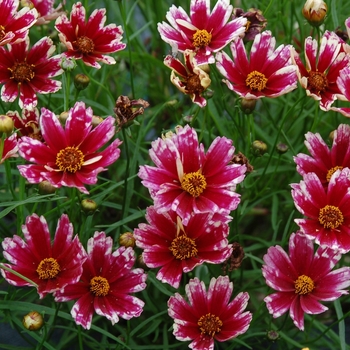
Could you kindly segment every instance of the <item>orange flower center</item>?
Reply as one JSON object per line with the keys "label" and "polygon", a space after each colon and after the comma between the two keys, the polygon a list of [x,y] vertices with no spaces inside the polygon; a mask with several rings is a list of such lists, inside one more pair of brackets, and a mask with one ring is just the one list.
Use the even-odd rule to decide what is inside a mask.
{"label": "orange flower center", "polygon": [[341,166],[336,166],[328,170],[326,177],[328,183],[330,180],[332,175],[338,170],[342,170],[344,168]]}
{"label": "orange flower center", "polygon": [[309,277],[305,275],[302,275],[298,277],[298,279],[294,282],[295,292],[296,294],[303,295],[311,293],[315,287],[314,284],[313,280]]}
{"label": "orange flower center", "polygon": [[80,170],[83,164],[84,160],[84,156],[82,152],[76,147],[71,147],[69,146],[64,149],[60,150],[56,157],[56,164],[61,171],[66,171],[71,173],[75,173],[78,170]]}
{"label": "orange flower center", "polygon": [[38,274],[40,279],[51,279],[56,277],[60,271],[60,266],[55,258],[44,258],[39,264],[36,270]]}
{"label": "orange flower center", "polygon": [[94,44],[93,40],[85,36],[80,36],[82,37],[78,37],[76,41],[74,42],[77,46],[79,51],[83,53],[84,54],[88,54],[94,52],[95,45]]}
{"label": "orange flower center", "polygon": [[215,316],[214,314],[208,313],[208,314],[201,316],[197,323],[201,332],[201,334],[206,335],[207,335],[213,338],[216,334],[220,332],[223,324],[219,317]]}
{"label": "orange flower center", "polygon": [[176,259],[182,260],[191,258],[196,256],[198,252],[195,241],[187,236],[188,235],[184,234],[177,237],[173,240],[169,249],[172,253]]}
{"label": "orange flower center", "polygon": [[319,95],[327,89],[328,85],[328,81],[324,73],[311,71],[309,73],[308,81],[308,85],[307,87],[310,91]]}
{"label": "orange flower center", "polygon": [[212,34],[208,32],[208,31],[204,29],[205,30],[197,30],[193,35],[193,46],[197,48],[205,47],[209,45],[211,41],[212,37]]}
{"label": "orange flower center", "polygon": [[108,282],[106,278],[99,276],[94,276],[90,281],[90,290],[94,295],[99,297],[108,295],[110,288],[109,282]]}
{"label": "orange flower center", "polygon": [[268,80],[265,76],[264,74],[254,70],[255,71],[250,72],[247,77],[245,82],[247,87],[254,91],[261,91],[266,88],[266,84]]}
{"label": "orange flower center", "polygon": [[181,186],[183,190],[184,190],[194,197],[197,197],[201,195],[205,189],[207,185],[207,183],[205,177],[198,171],[196,172],[192,172],[184,175],[182,179]]}
{"label": "orange flower center", "polygon": [[17,83],[22,83],[26,81],[28,82],[30,81],[34,78],[35,74],[33,68],[36,66],[32,64],[28,64],[27,62],[16,62],[12,67],[7,69],[11,72],[11,76],[10,79],[14,79]]}
{"label": "orange flower center", "polygon": [[319,210],[319,223],[325,227],[323,228],[331,229],[335,229],[340,226],[341,226],[344,220],[343,214],[342,213],[338,207],[330,205],[327,205]]}

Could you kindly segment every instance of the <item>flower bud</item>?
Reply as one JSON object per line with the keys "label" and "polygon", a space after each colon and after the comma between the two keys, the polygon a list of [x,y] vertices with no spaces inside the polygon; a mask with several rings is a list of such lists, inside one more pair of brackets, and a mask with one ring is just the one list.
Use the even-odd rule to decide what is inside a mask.
{"label": "flower bud", "polygon": [[278,143],[276,146],[276,149],[279,154],[283,154],[287,152],[288,150],[288,146],[286,144],[282,143]]}
{"label": "flower bud", "polygon": [[66,71],[71,71],[76,68],[77,65],[75,59],[73,58],[67,58],[63,57],[60,63],[61,68]]}
{"label": "flower bud", "polygon": [[120,235],[119,239],[119,243],[121,246],[130,247],[134,248],[136,243],[136,241],[132,232],[126,232],[121,235]]}
{"label": "flower bud", "polygon": [[26,329],[32,331],[36,331],[40,329],[43,326],[44,322],[42,315],[38,312],[36,311],[32,311],[25,315],[22,321],[23,324]]}
{"label": "flower bud", "polygon": [[267,147],[266,143],[263,142],[259,140],[254,140],[252,144],[252,150],[255,156],[262,156],[267,151]]}
{"label": "flower bud", "polygon": [[88,215],[93,215],[97,209],[97,204],[94,200],[90,199],[85,199],[81,201],[81,206],[83,211]]}
{"label": "flower bud", "polygon": [[44,195],[48,194],[52,194],[56,192],[57,188],[52,185],[49,181],[45,180],[41,182],[40,182],[38,186],[38,188],[39,194]]}
{"label": "flower bud", "polygon": [[74,78],[74,84],[77,90],[83,90],[87,88],[90,82],[90,80],[88,76],[84,74],[77,74]]}
{"label": "flower bud", "polygon": [[59,120],[62,126],[65,126],[67,118],[68,118],[69,114],[67,111],[65,111],[61,113],[58,117]]}
{"label": "flower bud", "polygon": [[327,13],[327,8],[328,10],[326,3],[322,0],[307,0],[302,10],[302,15],[306,18],[310,25],[317,27],[321,25],[323,23]]}
{"label": "flower bud", "polygon": [[274,330],[269,330],[271,331],[267,331],[267,337],[269,340],[274,341],[278,339],[279,338],[279,334],[278,332]]}
{"label": "flower bud", "polygon": [[334,138],[334,136],[335,130],[331,131],[328,137],[331,142],[333,142]]}
{"label": "flower bud", "polygon": [[94,128],[96,127],[103,122],[104,119],[101,117],[93,115],[92,120],[92,127]]}
{"label": "flower bud", "polygon": [[241,108],[244,114],[248,115],[252,113],[254,111],[257,101],[256,99],[248,99],[243,98],[240,102],[241,104]]}
{"label": "flower bud", "polygon": [[4,133],[8,136],[13,132],[14,126],[14,122],[12,118],[6,115],[0,115],[0,136],[3,132]]}

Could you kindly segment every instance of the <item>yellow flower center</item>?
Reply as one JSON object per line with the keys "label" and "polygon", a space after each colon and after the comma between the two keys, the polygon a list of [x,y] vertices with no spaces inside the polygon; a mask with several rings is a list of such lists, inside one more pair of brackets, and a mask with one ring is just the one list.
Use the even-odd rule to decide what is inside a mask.
{"label": "yellow flower center", "polygon": [[192,172],[184,175],[182,179],[181,186],[183,190],[187,192],[194,197],[198,197],[205,189],[207,185],[205,177],[198,171],[196,172]]}
{"label": "yellow flower center", "polygon": [[254,70],[255,71],[250,72],[247,77],[245,82],[247,87],[254,91],[261,91],[266,88],[266,84],[268,80],[265,76],[264,74]]}
{"label": "yellow flower center", "polygon": [[28,82],[32,80],[34,78],[35,74],[33,68],[35,68],[35,65],[26,63],[27,62],[16,62],[12,67],[7,69],[11,72],[11,76],[10,79],[14,79],[18,84],[22,83],[26,81]]}
{"label": "yellow flower center", "polygon": [[6,34],[5,29],[5,27],[4,26],[0,25],[0,39],[1,41]]}
{"label": "yellow flower center", "polygon": [[341,166],[336,166],[328,170],[326,177],[327,181],[328,182],[329,182],[333,174],[338,170],[342,170],[344,168]]}
{"label": "yellow flower center", "polygon": [[219,317],[215,316],[214,314],[208,313],[208,314],[201,316],[197,323],[201,332],[201,334],[206,335],[207,335],[213,338],[216,334],[220,332],[223,324]]}
{"label": "yellow flower center", "polygon": [[90,281],[90,290],[94,295],[99,297],[108,295],[110,288],[109,282],[108,282],[106,278],[99,276],[94,276]]}
{"label": "yellow flower center", "polygon": [[191,258],[196,256],[198,252],[195,241],[192,239],[186,236],[186,233],[175,238],[172,242],[169,248],[169,249],[172,253],[176,259],[182,260]]}
{"label": "yellow flower center", "polygon": [[51,279],[56,277],[60,271],[60,266],[55,258],[44,258],[39,264],[36,270],[38,274],[40,279]]}
{"label": "yellow flower center", "polygon": [[73,43],[75,43],[79,51],[83,53],[84,54],[88,54],[94,52],[94,48],[95,46],[93,40],[85,36],[80,36],[82,37],[78,37],[77,40]]}
{"label": "yellow flower center", "polygon": [[301,295],[310,294],[308,293],[312,292],[315,286],[313,280],[309,277],[305,275],[302,275],[298,277],[298,278],[294,283],[295,289],[295,293]]}
{"label": "yellow flower center", "polygon": [[56,157],[56,164],[61,171],[66,171],[71,173],[75,173],[78,170],[80,170],[83,164],[84,160],[84,156],[82,152],[76,147],[71,147],[69,146],[64,149],[60,150]]}
{"label": "yellow flower center", "polygon": [[319,210],[319,223],[325,227],[323,228],[331,229],[335,229],[341,225],[343,224],[344,218],[342,213],[338,207],[330,205],[327,205]]}
{"label": "yellow flower center", "polygon": [[328,81],[324,73],[311,71],[310,70],[309,74],[307,87],[310,91],[319,95],[327,89],[328,85]]}
{"label": "yellow flower center", "polygon": [[210,43],[213,35],[204,29],[202,30],[197,30],[193,35],[193,46],[197,48],[200,48],[208,46]]}

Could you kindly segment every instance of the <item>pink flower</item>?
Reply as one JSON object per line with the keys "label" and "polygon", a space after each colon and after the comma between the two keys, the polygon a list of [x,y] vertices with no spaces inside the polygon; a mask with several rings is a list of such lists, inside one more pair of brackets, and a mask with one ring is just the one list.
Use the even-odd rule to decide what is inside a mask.
{"label": "pink flower", "polygon": [[234,154],[235,149],[232,145],[232,141],[224,137],[217,137],[212,143],[206,154],[203,145],[198,143],[197,132],[187,124],[185,127],[177,127],[176,133],[164,138],[159,138],[152,142],[152,149],[148,152],[156,167],[146,165],[140,166],[139,177],[143,180],[142,184],[149,189],[156,210],[161,213],[167,212],[171,210],[175,211],[182,220],[184,225],[187,225],[192,213],[216,213],[227,215],[232,210],[236,209],[240,201],[240,196],[235,191],[236,185],[243,181],[247,166],[238,164],[229,164]]}
{"label": "pink flower", "polygon": [[23,7],[20,11],[16,12],[19,5],[19,0],[7,0],[5,1],[0,1],[0,46],[3,46],[7,44],[14,44],[24,40],[28,36],[29,28],[34,25],[37,19],[38,15],[37,11],[28,7]]}
{"label": "pink flower", "polygon": [[[0,154],[0,164],[1,164],[7,159],[11,157],[18,157],[18,153],[17,155],[18,150],[17,135],[18,134],[14,133],[12,135],[4,139],[0,138],[0,149],[2,149],[2,154]],[[2,142],[3,144],[3,149],[2,146]]]}
{"label": "pink flower", "polygon": [[9,45],[7,51],[4,47],[0,47],[0,83],[4,84],[1,90],[1,99],[6,102],[13,102],[17,97],[19,92],[19,104],[20,108],[33,109],[37,104],[37,98],[36,94],[45,94],[57,92],[61,87],[61,82],[50,79],[64,72],[59,66],[60,60],[60,56],[55,56],[51,57],[55,49],[52,40],[48,37],[44,37],[37,42],[30,50],[29,47],[29,39],[14,45]]}
{"label": "pink flower", "polygon": [[96,9],[89,17],[87,22],[85,21],[86,15],[86,11],[80,1],[73,5],[69,21],[66,15],[58,17],[55,24],[55,27],[59,33],[60,41],[67,47],[67,51],[62,54],[69,58],[82,59],[86,65],[96,68],[101,68],[100,64],[96,62],[99,61],[108,64],[116,64],[115,58],[107,55],[124,49],[127,46],[121,42],[123,31],[121,27],[114,24],[104,25],[106,18],[106,9]]}
{"label": "pink flower", "polygon": [[276,97],[294,90],[297,86],[296,68],[291,64],[290,53],[290,45],[285,46],[281,44],[275,51],[276,40],[272,36],[270,31],[265,31],[255,36],[250,53],[250,59],[248,59],[243,39],[239,38],[230,44],[233,61],[225,52],[216,53],[217,67],[221,74],[226,78],[225,82],[230,90],[234,91],[240,96],[247,99],[258,99],[264,97]]}
{"label": "pink flower", "polygon": [[325,188],[327,188],[328,184],[332,175],[336,170],[340,170],[346,167],[350,167],[350,126],[345,124],[340,124],[334,134],[332,148],[330,149],[318,133],[314,134],[309,131],[305,136],[306,139],[305,144],[311,156],[301,153],[300,153],[293,159],[297,165],[297,171],[303,176],[308,173],[312,172],[316,174]]}
{"label": "pink flower", "polygon": [[54,6],[55,0],[22,0],[21,3],[24,4],[29,7],[34,8],[37,10],[39,18],[37,20],[35,24],[36,25],[40,25],[47,24],[61,15],[65,13],[62,9],[66,2],[65,0],[61,1],[61,3],[55,9]]}
{"label": "pink flower", "polygon": [[40,113],[37,108],[32,109],[28,109],[24,108],[20,117],[18,111],[9,111],[5,114],[9,116],[13,119],[15,128],[19,134],[19,137],[24,136],[28,136],[37,140],[42,141],[42,137],[41,132],[39,128],[39,119]]}
{"label": "pink flower", "polygon": [[223,342],[236,337],[246,332],[252,319],[252,315],[249,311],[245,311],[249,298],[248,293],[244,292],[240,293],[230,302],[233,290],[233,283],[229,281],[228,276],[220,276],[216,279],[212,277],[207,293],[204,283],[197,278],[191,279],[186,286],[186,293],[189,303],[178,293],[171,297],[168,302],[168,313],[170,317],[174,319],[173,333],[176,338],[181,341],[192,341],[188,347],[194,350],[214,350],[214,340]]}
{"label": "pink flower", "polygon": [[[59,290],[68,284],[75,283],[79,280],[83,270],[82,265],[86,258],[84,250],[77,235],[73,239],[73,226],[70,222],[68,216],[64,214],[59,219],[53,243],[52,244],[48,225],[44,217],[34,214],[26,218],[26,224],[22,226],[22,230],[25,240],[15,234],[12,238],[5,238],[2,243],[4,257],[12,264],[3,264],[7,267],[22,275],[37,284],[37,289],[41,299],[47,294]],[[11,284],[17,286],[31,286],[33,285],[20,277],[4,269],[1,272],[4,278]]]}
{"label": "pink flower", "polygon": [[232,14],[233,8],[229,0],[218,0],[210,14],[210,0],[191,0],[190,9],[190,15],[189,17],[182,7],[176,7],[174,4],[167,13],[166,18],[170,24],[163,22],[158,24],[158,30],[162,39],[173,47],[175,47],[181,52],[188,50],[194,50],[196,53],[196,60],[199,65],[207,63],[215,63],[212,53],[217,52],[222,49],[233,40],[244,33],[246,29],[247,18],[241,17],[229,21]]}
{"label": "pink flower", "polygon": [[308,218],[303,219],[295,219],[295,221],[300,228],[300,231],[306,235],[309,239],[314,239],[317,244],[345,253],[350,251],[350,193],[348,189],[350,186],[350,169],[345,167],[342,171],[338,170],[332,175],[329,181],[327,191],[323,186],[321,181],[315,173],[309,173],[304,175],[304,180],[297,184],[292,184],[292,195],[296,209]]}
{"label": "pink flower", "polygon": [[[350,75],[350,67],[347,66],[340,71],[339,75],[336,80],[337,86],[342,94],[344,95],[348,102],[349,100],[350,102],[350,78],[349,73]],[[350,107],[330,107],[330,109],[340,113],[347,117],[350,117]]]}
{"label": "pink flower", "polygon": [[185,51],[184,53],[185,65],[179,60],[171,55],[166,56],[164,60],[164,64],[172,70],[170,79],[173,84],[182,92],[189,95],[194,103],[202,107],[206,106],[206,101],[202,94],[208,87],[211,83],[209,75],[202,69],[197,65],[194,55],[192,51]]}
{"label": "pink flower", "polygon": [[120,318],[128,320],[134,317],[138,317],[143,311],[144,302],[138,298],[128,294],[143,291],[146,287],[146,280],[147,276],[141,268],[132,269],[135,261],[135,255],[132,248],[120,247],[112,253],[113,240],[106,236],[104,232],[95,232],[94,236],[89,239],[87,251],[88,256],[83,266],[83,272],[81,276],[81,280],[77,283],[66,286],[55,293],[55,301],[62,302],[78,299],[72,308],[71,313],[76,323],[86,329],[90,329],[94,312],[101,316],[104,316],[114,324],[118,322]]}
{"label": "pink flower", "polygon": [[114,118],[110,116],[92,130],[92,122],[93,112],[91,108],[85,108],[84,102],[77,102],[70,111],[64,128],[54,113],[42,107],[40,122],[40,127],[45,143],[39,141],[26,136],[23,136],[19,141],[19,153],[25,159],[36,164],[24,165],[18,166],[20,173],[31,183],[38,183],[44,180],[49,181],[53,186],[58,187],[65,186],[78,188],[81,192],[89,194],[83,184],[95,184],[97,181],[97,174],[107,169],[105,167],[111,164],[119,158],[120,151],[117,147],[122,143],[119,139],[114,140],[110,145],[101,152],[96,152],[113,137],[115,133]]}
{"label": "pink flower", "polygon": [[186,226],[173,210],[165,213],[157,213],[154,207],[147,207],[146,218],[149,224],[140,224],[138,229],[134,229],[134,236],[137,246],[144,250],[142,254],[145,264],[150,268],[156,268],[161,267],[157,274],[157,278],[163,282],[168,283],[175,288],[179,288],[182,274],[191,271],[197,266],[205,262],[216,264],[223,263],[232,254],[232,247],[228,243],[227,237],[229,233],[229,228],[227,224],[209,214],[193,214],[190,218]]}
{"label": "pink flower", "polygon": [[298,54],[292,49],[292,56],[293,62],[298,66],[298,77],[301,85],[305,89],[307,94],[316,100],[320,101],[320,108],[325,111],[329,110],[332,104],[337,98],[344,99],[337,85],[337,79],[340,73],[341,69],[349,64],[349,59],[345,52],[342,50],[343,42],[335,33],[326,31],[321,40],[319,49],[317,40],[309,37],[305,39],[305,57],[306,65],[303,64]]}
{"label": "pink flower", "polygon": [[275,319],[289,311],[294,324],[301,330],[304,330],[304,313],[311,314],[319,314],[329,309],[327,307],[319,303],[319,301],[334,301],[344,294],[349,294],[344,289],[350,285],[350,267],[344,267],[331,271],[341,257],[340,253],[328,248],[319,247],[315,254],[312,241],[300,234],[292,234],[289,241],[289,255],[279,246],[270,247],[263,259],[265,264],[262,268],[262,273],[266,280],[267,285],[276,290],[277,292],[267,296],[264,300],[269,311]]}

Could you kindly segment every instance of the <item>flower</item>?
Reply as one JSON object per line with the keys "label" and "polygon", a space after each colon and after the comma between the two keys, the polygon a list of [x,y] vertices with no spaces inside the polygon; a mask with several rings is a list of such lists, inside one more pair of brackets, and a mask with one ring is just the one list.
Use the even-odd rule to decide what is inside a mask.
{"label": "flower", "polygon": [[[342,94],[344,95],[348,102],[349,100],[350,102],[350,90],[349,92],[350,86],[350,79],[349,75],[350,73],[350,69],[349,67],[345,67],[340,71],[339,75],[336,80],[337,86]],[[347,117],[350,117],[350,107],[337,107],[332,106],[330,109],[340,113]]]}
{"label": "flower", "polygon": [[205,262],[216,264],[221,263],[228,259],[232,252],[232,247],[228,243],[227,237],[229,232],[229,228],[227,224],[214,216],[213,219],[211,214],[193,214],[190,218],[186,226],[173,210],[165,213],[158,213],[153,206],[147,208],[146,215],[146,219],[149,224],[140,224],[138,229],[134,229],[134,237],[136,240],[136,245],[143,250],[142,256],[145,264],[150,268],[156,268],[161,267],[157,274],[157,278],[163,282],[168,283],[175,288],[179,288],[182,274],[191,271],[197,266]]}
{"label": "flower", "polygon": [[83,266],[83,272],[81,276],[81,280],[77,283],[66,286],[55,293],[55,301],[62,302],[78,299],[72,308],[71,313],[76,323],[86,329],[90,329],[94,311],[99,315],[105,317],[114,324],[118,322],[120,317],[127,320],[133,317],[138,317],[143,311],[144,302],[136,297],[128,294],[141,291],[146,288],[146,280],[147,276],[141,268],[132,269],[135,261],[135,255],[132,248],[120,247],[112,253],[113,240],[106,236],[104,232],[95,232],[94,236],[88,240],[87,250],[88,256]]}
{"label": "flower", "polygon": [[67,47],[67,51],[62,54],[68,58],[82,59],[86,65],[99,69],[101,67],[98,61],[108,64],[116,64],[115,58],[105,54],[113,53],[124,49],[127,46],[121,42],[123,31],[121,27],[114,24],[104,25],[106,18],[106,9],[96,9],[89,17],[87,22],[85,21],[86,15],[86,10],[80,1],[73,5],[69,20],[65,14],[62,15],[56,19],[55,27],[59,34],[60,41]]}
{"label": "flower", "polygon": [[164,64],[172,70],[170,80],[177,88],[179,90],[185,94],[187,94],[191,97],[192,101],[201,107],[206,106],[206,101],[202,94],[209,86],[211,84],[211,80],[209,76],[202,68],[198,66],[194,57],[194,52],[186,50],[184,53],[185,65],[179,60],[171,55],[167,55],[164,60]]}
{"label": "flower", "polygon": [[238,336],[246,332],[252,319],[252,314],[248,311],[244,311],[247,305],[249,298],[248,293],[244,292],[239,293],[231,302],[230,300],[233,290],[233,283],[229,281],[228,276],[219,276],[217,279],[212,277],[207,293],[204,283],[197,278],[191,279],[185,288],[189,304],[178,292],[168,300],[168,313],[170,317],[174,319],[173,333],[176,338],[181,341],[187,341],[192,340],[189,347],[194,350],[214,350],[214,340],[223,342]]}
{"label": "flower", "polygon": [[227,85],[229,89],[234,91],[240,96],[247,99],[258,99],[264,97],[276,97],[294,90],[297,86],[296,68],[291,64],[290,55],[290,45],[285,46],[281,44],[275,51],[276,40],[272,36],[270,31],[265,31],[255,36],[250,53],[250,61],[248,59],[243,39],[239,38],[232,42],[230,46],[233,60],[224,52],[218,52],[216,55],[216,65],[221,74],[226,78],[224,81]]}
{"label": "flower", "polygon": [[342,170],[337,170],[331,177],[329,181],[327,191],[323,186],[321,181],[315,173],[307,173],[299,184],[291,184],[294,203],[298,211],[308,218],[294,220],[300,228],[300,231],[310,239],[315,239],[316,244],[338,250],[342,253],[350,252],[350,193],[348,189],[350,185],[350,168],[345,168]]}
{"label": "flower", "polygon": [[0,46],[3,46],[7,44],[14,44],[24,40],[28,36],[29,28],[34,25],[37,19],[38,15],[37,11],[28,7],[23,7],[20,11],[16,12],[19,5],[19,0],[8,0],[6,1],[0,1],[0,12],[1,16],[0,25]]}
{"label": "flower", "polygon": [[[12,264],[3,264],[7,267],[36,283],[38,292],[42,299],[46,294],[59,290],[68,284],[77,282],[82,274],[82,265],[86,258],[84,249],[79,240],[78,236],[73,237],[73,226],[70,222],[68,216],[64,214],[59,219],[53,243],[51,243],[51,238],[47,222],[44,217],[34,214],[27,217],[25,225],[22,226],[22,230],[25,240],[15,234],[12,238],[6,237],[2,243],[4,257]],[[4,278],[11,284],[17,286],[31,286],[33,284],[3,268],[1,272]]]}
{"label": "flower", "polygon": [[227,215],[232,210],[236,209],[240,201],[240,196],[235,191],[236,185],[244,180],[246,165],[236,164],[229,164],[234,154],[235,149],[232,145],[232,141],[224,137],[218,137],[213,141],[206,154],[204,152],[204,146],[199,144],[196,131],[188,125],[184,127],[176,127],[176,133],[163,139],[159,138],[152,142],[152,147],[148,154],[157,167],[145,165],[141,166],[138,175],[142,180],[142,184],[149,189],[151,196],[154,200],[155,209],[159,212],[166,212],[173,209],[182,220],[184,225],[187,225],[192,213],[216,213]]}
{"label": "flower", "polygon": [[24,165],[19,165],[18,168],[21,174],[31,183],[38,183],[44,180],[48,180],[53,185],[57,187],[65,186],[78,188],[81,192],[89,194],[83,184],[95,184],[97,181],[97,175],[102,171],[106,170],[105,167],[111,164],[119,158],[120,151],[117,147],[122,143],[119,139],[114,140],[110,145],[101,152],[96,151],[107,143],[114,135],[115,131],[114,123],[114,119],[110,116],[92,130],[92,122],[93,112],[90,107],[86,108],[84,102],[78,102],[69,110],[68,117],[64,129],[54,113],[45,108],[41,109],[40,127],[45,144],[39,141],[26,136],[23,136],[19,141],[19,153],[25,159],[36,164]]}
{"label": "flower", "polygon": [[303,176],[308,173],[312,172],[316,174],[325,188],[327,187],[331,177],[336,170],[340,170],[346,167],[350,167],[350,126],[345,124],[340,124],[334,134],[333,143],[331,149],[330,149],[318,133],[314,134],[309,131],[305,136],[306,140],[305,145],[312,156],[300,153],[293,159],[297,165],[297,171]]}
{"label": "flower", "polygon": [[32,109],[28,109],[24,108],[20,117],[18,111],[8,111],[6,114],[12,118],[14,122],[14,125],[17,130],[19,137],[23,136],[27,136],[40,141],[44,140],[42,138],[41,132],[39,128],[39,119],[40,113],[37,108]]}
{"label": "flower", "polygon": [[337,98],[344,99],[337,85],[337,79],[342,69],[350,63],[346,53],[342,50],[343,42],[335,33],[326,31],[321,40],[319,50],[317,40],[311,37],[305,38],[305,57],[306,65],[303,64],[299,56],[295,50],[291,50],[293,63],[298,67],[297,73],[300,84],[305,89],[307,94],[316,100],[320,101],[320,108],[325,111],[329,110],[332,104]]}
{"label": "flower", "polygon": [[233,40],[244,33],[246,28],[247,19],[243,17],[237,18],[229,21],[232,14],[233,8],[229,0],[218,0],[210,14],[210,0],[191,0],[190,7],[190,15],[189,17],[182,7],[176,7],[174,4],[167,13],[166,18],[170,24],[163,22],[158,24],[158,30],[163,41],[178,49],[181,53],[187,50],[192,50],[196,52],[196,56],[197,64],[213,63],[216,61],[211,53],[216,52],[222,49]]}
{"label": "flower", "polygon": [[4,47],[0,47],[0,83],[4,84],[1,90],[1,99],[6,102],[13,102],[17,97],[19,92],[19,104],[20,108],[33,109],[37,104],[37,98],[36,94],[45,94],[57,92],[61,87],[61,82],[50,79],[64,72],[59,66],[60,60],[60,56],[55,56],[51,57],[55,49],[52,40],[48,37],[43,37],[29,50],[29,39],[14,45],[9,45],[7,51]]}
{"label": "flower", "polygon": [[326,3],[322,0],[307,0],[304,5],[302,12],[303,15],[312,26],[319,26],[323,23],[327,13],[328,8]]}
{"label": "flower", "polygon": [[[17,155],[18,149],[17,137],[16,133],[13,133],[13,134],[3,140],[4,139],[0,138],[0,151],[2,148],[2,153],[0,153],[0,164],[1,164],[7,159],[11,157],[18,157],[18,153]],[[3,142],[3,147],[2,145]]]}
{"label": "flower", "polygon": [[331,271],[341,257],[340,253],[329,248],[325,248],[319,247],[315,254],[312,241],[299,233],[292,233],[289,242],[289,255],[278,245],[269,248],[263,259],[265,263],[262,268],[262,273],[266,280],[267,285],[277,291],[264,299],[269,312],[274,318],[278,318],[289,310],[290,316],[295,324],[300,330],[304,330],[304,313],[311,314],[319,314],[327,310],[327,307],[319,303],[319,301],[334,301],[344,294],[349,294],[344,289],[350,285],[350,267],[344,267]]}

